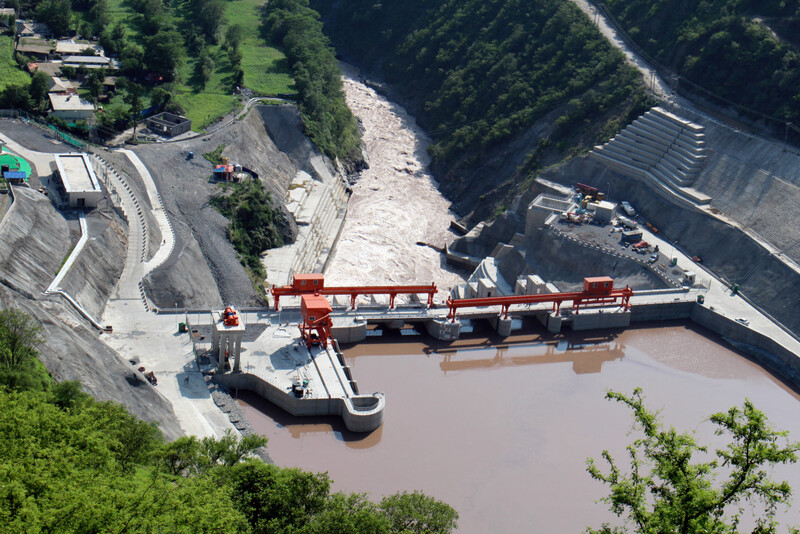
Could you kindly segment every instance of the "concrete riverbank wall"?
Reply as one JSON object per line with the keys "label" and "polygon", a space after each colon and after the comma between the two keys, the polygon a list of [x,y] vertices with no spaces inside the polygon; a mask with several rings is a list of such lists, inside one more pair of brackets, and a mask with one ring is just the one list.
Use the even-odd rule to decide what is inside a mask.
{"label": "concrete riverbank wall", "polygon": [[308,416],[337,415],[341,416],[348,430],[355,432],[369,432],[378,428],[382,424],[385,401],[383,394],[363,395],[346,398],[298,398],[282,390],[253,374],[245,373],[222,373],[214,375],[214,381],[230,390],[242,389],[254,392],[294,416]]}
{"label": "concrete riverbank wall", "polygon": [[800,354],[769,336],[721,314],[713,309],[696,303],[691,309],[690,318],[693,322],[708,329],[721,336],[734,347],[747,354],[759,365],[776,374],[796,388],[800,388]]}

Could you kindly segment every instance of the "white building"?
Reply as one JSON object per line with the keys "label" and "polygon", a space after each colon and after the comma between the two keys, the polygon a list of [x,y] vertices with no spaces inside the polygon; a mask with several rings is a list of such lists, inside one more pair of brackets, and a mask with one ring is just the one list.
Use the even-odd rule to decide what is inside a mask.
{"label": "white building", "polygon": [[73,208],[95,208],[103,196],[103,192],[87,154],[82,153],[55,154],[56,170],[54,174],[59,192],[67,205]]}
{"label": "white building", "polygon": [[94,104],[83,100],[77,94],[48,93],[51,104],[51,110],[50,114],[67,121],[74,120],[85,120],[92,117],[94,112]]}

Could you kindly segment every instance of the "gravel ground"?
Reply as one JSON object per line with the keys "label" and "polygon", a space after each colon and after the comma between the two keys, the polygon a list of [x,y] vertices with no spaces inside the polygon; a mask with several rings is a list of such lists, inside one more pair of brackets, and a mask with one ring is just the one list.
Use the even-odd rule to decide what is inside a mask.
{"label": "gravel ground", "polygon": [[[660,250],[656,252],[652,247],[645,253],[637,253],[631,243],[625,248],[620,231],[611,225],[581,224],[573,224],[561,221],[556,224],[556,229],[563,234],[571,235],[588,245],[593,245],[612,254],[641,263],[644,262],[651,266],[651,270],[655,270],[672,281],[674,285],[680,285],[683,279],[683,269],[670,267],[669,262],[669,250]],[[658,257],[657,261],[650,263],[649,258],[654,255]]]}
{"label": "gravel ground", "polygon": [[[267,133],[260,114],[252,112],[244,120],[234,122],[231,126],[202,137],[178,142],[139,146],[135,150],[152,174],[179,239],[188,247],[196,241],[205,260],[205,265],[195,261],[169,262],[158,271],[169,269],[168,276],[161,276],[161,284],[168,283],[169,278],[193,279],[204,275],[198,271],[209,271],[218,288],[223,302],[241,306],[263,305],[227,236],[228,220],[219,214],[209,203],[209,199],[220,187],[209,180],[214,167],[202,156],[225,144],[223,155],[230,156],[232,161],[255,170],[271,190],[285,190],[297,170],[284,153],[277,149]],[[213,298],[198,294],[193,302],[185,302],[185,306],[201,305]],[[188,152],[194,152],[194,158],[188,159]],[[170,296],[165,294],[162,299],[170,300]]]}
{"label": "gravel ground", "polygon": [[40,152],[51,153],[63,153],[75,151],[75,148],[54,139],[46,132],[40,128],[18,119],[0,119],[0,129],[10,137],[21,145],[31,150]]}

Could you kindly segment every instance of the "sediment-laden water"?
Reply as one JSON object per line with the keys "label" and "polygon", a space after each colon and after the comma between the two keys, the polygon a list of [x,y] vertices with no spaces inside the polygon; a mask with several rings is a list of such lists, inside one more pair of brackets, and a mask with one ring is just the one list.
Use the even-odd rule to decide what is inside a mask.
{"label": "sediment-laden water", "polygon": [[448,230],[450,221],[457,217],[450,211],[450,203],[438,192],[436,183],[427,170],[429,159],[426,149],[430,141],[403,108],[380,95],[360,81],[356,68],[345,66],[344,87],[348,104],[361,122],[370,168],[362,172],[353,188],[353,193],[349,202],[347,218],[333,256],[326,271],[326,282],[335,285],[356,285],[427,284],[434,282],[443,289],[463,281],[463,275],[445,268],[441,253],[429,247],[418,245],[418,241],[440,247],[454,235]]}
{"label": "sediment-laden water", "polygon": [[[529,323],[525,335],[492,341],[484,337],[460,340],[452,346],[400,343],[410,338],[395,336],[390,344],[370,340],[344,351],[362,392],[382,391],[387,395],[384,426],[364,437],[347,432],[337,418],[310,420],[291,417],[250,396],[243,396],[246,415],[269,440],[270,455],[280,465],[329,472],[336,490],[366,492],[376,499],[396,491],[419,489],[453,505],[461,515],[459,532],[579,532],[613,518],[605,505],[594,502],[604,495],[604,488],[585,472],[586,457],[598,458],[605,448],[624,463],[626,445],[633,439],[630,414],[622,406],[603,399],[608,389],[630,393],[637,385],[645,390],[649,406],[660,411],[665,422],[684,430],[695,431],[702,442],[720,443],[706,417],[750,398],[767,414],[776,427],[790,430],[795,439],[800,438],[800,398],[747,359],[723,346],[708,332],[686,323],[617,332],[571,333],[555,337]],[[779,467],[777,474],[800,491],[800,467]],[[797,507],[785,519],[800,523]]]}

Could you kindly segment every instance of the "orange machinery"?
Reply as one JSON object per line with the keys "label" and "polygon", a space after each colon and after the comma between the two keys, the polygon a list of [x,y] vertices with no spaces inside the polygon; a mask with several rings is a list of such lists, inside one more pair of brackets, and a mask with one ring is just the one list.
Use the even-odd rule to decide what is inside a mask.
{"label": "orange machinery", "polygon": [[292,285],[271,288],[275,304],[275,311],[279,306],[279,300],[281,296],[298,296],[309,293],[329,296],[336,295],[349,295],[351,299],[351,308],[355,308],[355,301],[359,295],[389,295],[389,308],[394,308],[395,297],[400,294],[428,294],[428,307],[433,306],[433,299],[437,291],[435,284],[425,285],[391,286],[359,286],[337,287],[324,287],[324,274],[316,273],[314,274],[297,274],[293,275]]}
{"label": "orange machinery", "polygon": [[223,321],[225,326],[239,326],[239,319],[236,311],[231,307],[229,306],[224,309],[223,315]]}
{"label": "orange machinery", "polygon": [[559,313],[562,302],[569,301],[573,302],[573,310],[577,314],[581,306],[586,307],[602,306],[616,303],[620,298],[620,306],[626,310],[630,309],[630,298],[634,291],[627,286],[623,289],[614,289],[613,279],[609,277],[591,277],[584,279],[584,289],[580,292],[555,293],[531,295],[520,295],[465,299],[448,299],[447,304],[450,310],[448,318],[455,322],[457,310],[461,308],[495,306],[501,306],[503,316],[507,319],[510,306],[516,304],[526,304],[546,302],[553,302],[553,312]]}
{"label": "orange machinery", "polygon": [[332,320],[330,316],[332,309],[330,304],[326,298],[316,294],[301,294],[301,310],[303,321],[299,326],[303,338],[309,348],[315,343],[319,343],[321,346],[326,347],[329,339],[331,339],[331,332]]}

